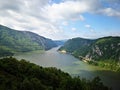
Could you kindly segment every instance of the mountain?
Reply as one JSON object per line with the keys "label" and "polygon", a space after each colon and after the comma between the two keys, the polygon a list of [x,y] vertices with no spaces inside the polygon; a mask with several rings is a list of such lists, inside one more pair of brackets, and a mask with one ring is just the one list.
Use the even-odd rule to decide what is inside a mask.
{"label": "mountain", "polygon": [[86,59],[93,60],[99,60],[103,59],[101,60],[113,59],[118,61],[119,59],[120,61],[120,37],[105,37],[101,38],[94,40],[79,38],[74,38],[69,40],[59,49],[60,51],[64,50],[69,53],[70,53],[79,58],[81,57],[85,57]]}
{"label": "mountain", "polygon": [[27,31],[19,31],[9,28],[5,26],[0,25],[0,56],[7,55],[11,55],[15,53],[16,52],[26,52],[36,50],[47,50],[52,48],[56,46],[58,46],[54,43],[55,42],[50,39],[40,36],[37,34]]}
{"label": "mountain", "polygon": [[85,39],[81,38],[74,38],[72,39],[71,39],[65,42],[65,43],[60,49],[59,47],[60,52],[62,50],[64,50],[69,53],[73,54],[79,51],[81,54],[83,51],[84,50],[91,45],[92,42],[94,42],[94,40]]}
{"label": "mountain", "polygon": [[93,42],[90,49],[86,56],[88,58],[96,60],[105,60],[109,59],[118,60],[116,61],[120,60],[120,37],[105,37],[97,39],[94,43]]}
{"label": "mountain", "polygon": [[65,53],[69,53],[83,61],[93,65],[99,66],[108,70],[108,69],[116,72],[120,72],[120,37],[116,37],[108,36],[110,37],[105,37],[94,40],[85,39],[81,38],[74,38],[69,40],[60,48],[59,49],[60,52]]}
{"label": "mountain", "polygon": [[60,46],[58,45],[64,45],[64,43],[68,40],[54,40],[55,44],[56,42],[56,45]]}
{"label": "mountain", "polygon": [[44,68],[42,67],[26,61],[24,60],[16,60],[15,58],[9,57],[11,58],[6,58],[0,59],[0,90],[112,90],[105,86],[104,86],[99,77],[95,77],[94,79],[90,81],[85,79],[81,79],[78,77],[72,77],[67,73],[64,72],[59,69],[53,68],[54,67]]}

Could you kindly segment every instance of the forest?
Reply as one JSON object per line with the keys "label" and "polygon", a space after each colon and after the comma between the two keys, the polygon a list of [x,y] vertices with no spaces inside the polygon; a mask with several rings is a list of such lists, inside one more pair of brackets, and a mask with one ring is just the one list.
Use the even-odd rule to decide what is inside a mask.
{"label": "forest", "polygon": [[99,77],[95,77],[94,79],[90,81],[91,80],[87,80],[84,78],[85,79],[80,79],[80,77],[71,77],[69,74],[62,71],[61,70],[54,67],[44,68],[35,64],[29,62],[23,59],[22,60],[18,60],[15,58],[11,57],[8,57],[0,59],[0,90],[111,90],[111,88],[109,88],[106,86],[104,86]]}

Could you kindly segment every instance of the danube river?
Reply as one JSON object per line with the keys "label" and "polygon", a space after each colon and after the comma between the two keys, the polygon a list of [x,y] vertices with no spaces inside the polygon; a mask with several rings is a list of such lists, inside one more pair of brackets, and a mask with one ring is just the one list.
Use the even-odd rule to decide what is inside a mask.
{"label": "danube river", "polygon": [[36,51],[27,53],[23,53],[15,55],[14,57],[16,57],[18,59],[24,59],[41,66],[46,67],[55,67],[60,69],[64,71],[65,72],[67,72],[73,76],[80,76],[80,78],[86,78],[91,80],[93,78],[97,76],[99,76],[104,84],[108,86],[113,88],[113,90],[120,90],[120,73],[117,73],[103,69],[99,67],[93,66],[81,61],[78,59],[68,54],[64,54],[57,52],[58,47],[52,49],[51,50],[45,51]]}

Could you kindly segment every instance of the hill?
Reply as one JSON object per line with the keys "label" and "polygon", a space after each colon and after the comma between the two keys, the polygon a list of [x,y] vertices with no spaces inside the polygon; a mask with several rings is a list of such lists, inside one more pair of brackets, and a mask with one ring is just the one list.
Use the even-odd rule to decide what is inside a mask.
{"label": "hill", "polygon": [[90,52],[88,52],[86,57],[96,60],[103,60],[112,59],[118,61],[120,60],[120,37],[105,37],[97,39],[94,43],[93,42],[89,51]]}
{"label": "hill", "polygon": [[74,38],[67,41],[59,50],[60,51],[66,51],[68,53],[72,54],[74,56],[91,64],[98,65],[114,71],[119,71],[120,73],[120,37],[115,37],[109,36],[111,37],[105,37],[94,40],[85,39],[79,38]]}
{"label": "hill", "polygon": [[54,40],[55,43],[59,46],[64,45],[64,43],[68,40]]}
{"label": "hill", "polygon": [[100,39],[93,40],[78,38],[74,38],[67,41],[59,50],[62,51],[60,50],[65,50],[65,51],[74,55],[77,57],[81,56],[91,59],[95,60],[106,59],[111,59],[120,60],[120,37],[104,37],[102,38],[98,38]]}
{"label": "hill", "polygon": [[[79,52],[79,54],[83,55],[83,53],[85,53],[86,52],[88,47],[90,46],[93,41],[94,43],[94,40],[85,39],[81,38],[75,38],[71,39],[66,42],[65,43],[61,48],[59,48],[60,51],[65,50],[65,51],[74,55],[74,53],[78,54],[76,53]],[[78,56],[77,54],[76,57]],[[84,49],[84,52],[83,51]]]}
{"label": "hill", "polygon": [[82,80],[78,77],[76,77],[72,78],[68,73],[62,72],[62,71],[55,68],[44,68],[40,66],[34,64],[26,61],[25,60],[21,60],[19,61],[14,58],[10,57],[11,58],[6,58],[0,59],[0,90],[109,90],[109,88],[103,85],[99,77],[97,77],[90,81],[85,79],[82,79]]}
{"label": "hill", "polygon": [[3,56],[12,55],[16,52],[26,52],[36,50],[47,50],[52,48],[53,47],[57,46],[52,40],[38,35],[34,33],[26,31],[19,31],[12,29],[9,28],[4,26],[0,25],[0,56]]}

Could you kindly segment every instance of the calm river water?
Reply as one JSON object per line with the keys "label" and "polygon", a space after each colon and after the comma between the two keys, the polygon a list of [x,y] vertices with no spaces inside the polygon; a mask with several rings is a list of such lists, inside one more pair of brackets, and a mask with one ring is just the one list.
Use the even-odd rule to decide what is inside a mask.
{"label": "calm river water", "polygon": [[76,58],[68,54],[64,54],[57,52],[58,47],[52,49],[51,50],[45,51],[37,51],[26,53],[18,54],[14,56],[18,59],[24,59],[41,66],[46,67],[55,67],[60,69],[66,72],[67,72],[73,76],[78,76],[79,74],[80,78],[86,78],[91,80],[93,78],[97,76],[99,76],[104,84],[108,86],[113,88],[115,90],[120,90],[120,73],[117,73],[106,70],[95,66],[89,65],[87,63],[83,62]]}

